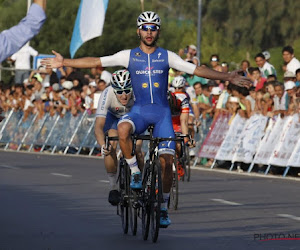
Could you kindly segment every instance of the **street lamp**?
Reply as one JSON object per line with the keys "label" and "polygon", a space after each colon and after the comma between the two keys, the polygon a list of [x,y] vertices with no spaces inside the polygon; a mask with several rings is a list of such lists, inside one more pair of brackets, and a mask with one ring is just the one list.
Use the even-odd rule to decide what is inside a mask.
{"label": "street lamp", "polygon": [[199,63],[200,65],[201,49],[201,17],[202,7],[201,9],[202,5],[202,0],[198,0],[198,24],[197,31],[198,29],[197,36],[197,55],[199,59]]}

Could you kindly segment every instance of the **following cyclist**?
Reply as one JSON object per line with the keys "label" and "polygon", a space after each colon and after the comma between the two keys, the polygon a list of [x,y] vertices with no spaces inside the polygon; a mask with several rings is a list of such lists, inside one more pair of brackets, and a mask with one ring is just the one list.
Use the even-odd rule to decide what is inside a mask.
{"label": "following cyclist", "polygon": [[[101,152],[104,157],[104,161],[110,185],[110,191],[108,201],[113,205],[117,205],[120,200],[120,194],[117,185],[117,157],[116,152],[117,142],[113,140],[107,149],[105,143],[105,132],[111,137],[118,136],[117,128],[117,124],[120,118],[130,110],[134,103],[133,99],[131,79],[129,71],[125,69],[122,70],[118,70],[113,73],[111,79],[111,85],[104,90],[99,100],[98,107],[96,112],[95,135],[98,143],[101,147]],[[141,152],[140,142],[137,146],[137,153]]]}
{"label": "following cyclist", "polygon": [[[185,61],[173,52],[172,52],[156,46],[160,33],[161,19],[157,14],[151,11],[147,11],[140,14],[137,20],[137,34],[140,40],[139,47],[134,49],[121,51],[111,56],[99,57],[88,57],[77,59],[65,59],[58,53],[54,51],[55,57],[43,59],[41,63],[48,67],[57,68],[68,66],[79,68],[105,67],[120,66],[127,68],[131,75],[133,91],[135,98],[134,105],[129,113],[122,118],[118,125],[119,141],[122,152],[131,170],[132,176],[131,187],[139,189],[142,185],[141,174],[137,164],[137,160],[136,156],[131,156],[133,144],[131,138],[132,133],[140,134],[144,132],[149,125],[154,125],[153,135],[156,137],[170,138],[174,138],[175,136],[172,126],[172,120],[167,98],[168,78],[169,67],[189,74],[211,79],[217,79],[225,81],[229,81],[239,86],[250,85],[251,81],[247,78],[239,75],[237,72],[225,73],[212,70],[207,67],[197,66]],[[162,203],[161,219],[160,222],[163,227],[167,227],[171,222],[168,215],[167,208],[173,177],[172,170],[173,158],[175,151],[175,143],[171,141],[159,143],[159,153],[162,171],[163,193],[164,203]]]}
{"label": "following cyclist", "polygon": [[[183,134],[184,135],[188,135],[189,131],[188,123],[189,119],[190,107],[189,102],[189,98],[187,94],[184,89],[186,80],[183,76],[178,76],[173,79],[172,86],[175,91],[169,90],[169,96],[168,98],[172,116],[172,123],[174,132]],[[184,171],[181,165],[178,165],[178,174],[180,178],[184,175]],[[177,155],[181,155],[181,144],[177,143],[176,147],[176,151]],[[186,145],[189,141],[189,137],[184,137],[184,142]]]}

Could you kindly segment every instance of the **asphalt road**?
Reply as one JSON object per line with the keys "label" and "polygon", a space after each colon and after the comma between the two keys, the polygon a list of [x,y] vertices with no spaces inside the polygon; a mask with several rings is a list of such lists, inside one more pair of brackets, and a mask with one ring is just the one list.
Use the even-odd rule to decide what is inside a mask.
{"label": "asphalt road", "polygon": [[[172,225],[167,229],[161,229],[158,243],[154,244],[149,240],[143,242],[140,229],[137,236],[122,235],[120,218],[116,214],[116,209],[108,204],[107,197],[109,189],[102,159],[69,156],[16,153],[0,151],[0,250],[27,250],[86,249],[90,250],[99,249],[103,250],[112,249],[132,250],[137,249],[243,249],[300,249],[300,240],[290,240],[291,237],[300,239],[300,181],[266,178],[260,178],[255,176],[235,175],[213,171],[197,170],[192,170],[192,181],[188,183],[180,183],[180,202],[178,211],[170,211]],[[261,241],[265,235],[269,238],[290,238],[287,240],[273,240]]]}

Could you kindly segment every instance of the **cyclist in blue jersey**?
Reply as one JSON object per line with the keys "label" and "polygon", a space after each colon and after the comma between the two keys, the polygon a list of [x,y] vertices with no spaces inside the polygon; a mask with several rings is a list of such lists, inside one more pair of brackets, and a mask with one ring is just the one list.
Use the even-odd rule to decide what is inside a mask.
{"label": "cyclist in blue jersey", "polygon": [[[156,44],[160,34],[161,19],[156,13],[149,11],[141,13],[137,20],[137,34],[140,39],[140,46],[131,50],[123,50],[111,56],[101,57],[88,57],[77,59],[65,59],[58,53],[53,51],[55,58],[47,58],[41,62],[48,67],[57,68],[65,66],[69,66],[79,68],[90,68],[100,66],[106,67],[115,66],[123,66],[130,72],[135,102],[130,112],[121,119],[118,125],[119,142],[123,154],[130,167],[132,175],[131,188],[141,188],[141,175],[137,163],[136,157],[131,156],[132,148],[131,133],[135,133],[139,134],[145,131],[149,125],[154,125],[154,136],[161,137],[174,137],[171,115],[167,100],[168,74],[169,68],[171,68],[204,78],[227,81],[240,86],[247,86],[251,83],[250,79],[239,75],[236,71],[229,73],[218,72],[203,66],[197,66],[181,59],[179,56],[172,52],[159,47]],[[167,203],[172,183],[172,167],[175,143],[170,141],[160,143],[159,148],[159,152],[162,170],[164,204],[162,204],[161,220],[161,224],[165,227],[169,225],[170,221],[167,210]]]}

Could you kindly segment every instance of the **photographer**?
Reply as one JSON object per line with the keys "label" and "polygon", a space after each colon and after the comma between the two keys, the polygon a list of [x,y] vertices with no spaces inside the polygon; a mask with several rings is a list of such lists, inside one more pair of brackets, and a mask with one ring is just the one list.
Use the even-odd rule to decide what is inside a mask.
{"label": "photographer", "polygon": [[197,55],[197,47],[194,45],[190,45],[185,48],[186,59],[184,60],[189,61],[190,61],[194,63],[195,65],[199,66],[200,64],[199,58],[195,55]]}

